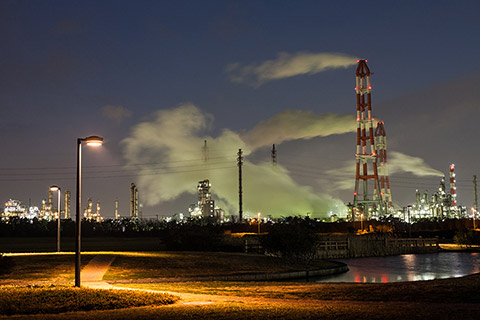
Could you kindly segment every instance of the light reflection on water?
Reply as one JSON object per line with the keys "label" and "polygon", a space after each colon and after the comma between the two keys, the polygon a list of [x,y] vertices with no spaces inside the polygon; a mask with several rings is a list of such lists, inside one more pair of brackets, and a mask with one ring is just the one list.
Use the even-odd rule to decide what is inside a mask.
{"label": "light reflection on water", "polygon": [[313,281],[318,282],[346,282],[369,283],[380,283],[427,280],[458,277],[480,272],[480,253],[448,252],[439,252],[441,253],[423,254],[410,254],[395,256],[381,257],[359,258],[339,260],[347,264],[349,268],[348,272],[341,274],[318,278]]}

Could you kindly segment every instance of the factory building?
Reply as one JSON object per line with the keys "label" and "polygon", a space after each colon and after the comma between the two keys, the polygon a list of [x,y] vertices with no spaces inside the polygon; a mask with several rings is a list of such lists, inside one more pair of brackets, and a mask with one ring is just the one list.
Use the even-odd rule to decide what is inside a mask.
{"label": "factory building", "polygon": [[199,181],[197,187],[198,196],[198,200],[197,204],[191,205],[189,208],[189,212],[191,217],[213,217],[223,222],[224,216],[224,212],[221,208],[215,207],[215,202],[212,198],[211,193],[211,184],[209,180],[205,179],[206,180]]}
{"label": "factory building", "polygon": [[131,183],[130,190],[131,199],[130,204],[130,217],[133,218],[139,218],[139,195],[137,186],[133,183]]}
{"label": "factory building", "polygon": [[100,213],[100,203],[98,200],[96,203],[96,210],[94,213],[93,208],[93,204],[92,199],[88,198],[87,205],[85,209],[84,210],[84,219],[89,221],[96,222],[103,222],[103,218]]}
{"label": "factory building", "polygon": [[455,169],[454,163],[449,166],[449,193],[447,193],[446,183],[446,179],[444,176],[439,183],[438,190],[429,197],[428,191],[424,191],[422,196],[417,188],[416,193],[416,201],[414,204],[407,207],[408,212],[412,219],[431,218],[443,219],[458,218],[462,218],[466,216],[466,207],[457,206],[456,195],[456,182],[454,169]]}
{"label": "factory building", "polygon": [[64,217],[65,219],[69,219],[71,218],[70,205],[71,199],[71,195],[70,191],[65,191],[64,198]]}
{"label": "factory building", "polygon": [[28,207],[22,204],[21,200],[15,200],[11,199],[5,203],[3,212],[0,213],[0,220],[6,221],[13,217],[23,218],[27,219],[31,219],[38,218],[40,211],[37,206],[30,206]]}

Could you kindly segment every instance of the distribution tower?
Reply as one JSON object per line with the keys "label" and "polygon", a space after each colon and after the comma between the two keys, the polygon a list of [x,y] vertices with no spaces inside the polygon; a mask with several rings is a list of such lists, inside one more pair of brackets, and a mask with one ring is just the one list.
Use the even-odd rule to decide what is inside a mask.
{"label": "distribution tower", "polygon": [[[387,157],[387,146],[386,133],[383,121],[379,121],[376,128],[375,133],[375,142],[377,157],[377,167],[380,183],[381,190],[380,191],[380,195],[382,195],[382,198],[391,208],[393,204],[391,194],[388,174]],[[377,189],[374,191],[374,198],[378,193]]]}
{"label": "distribution tower", "polygon": [[353,202],[354,210],[360,210],[366,218],[373,214],[378,214],[383,215],[385,211],[385,205],[381,189],[377,166],[377,149],[375,144],[374,129],[374,119],[372,118],[371,93],[370,71],[366,63],[368,60],[358,60],[358,64],[356,70],[356,85],[357,111],[356,115],[357,127],[356,152],[355,156],[356,164],[356,168],[354,198]]}

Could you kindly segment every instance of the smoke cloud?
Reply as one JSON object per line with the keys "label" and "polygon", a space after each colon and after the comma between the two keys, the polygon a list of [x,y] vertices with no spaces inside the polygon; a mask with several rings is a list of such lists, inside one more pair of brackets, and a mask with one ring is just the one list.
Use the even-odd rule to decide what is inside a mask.
{"label": "smoke cloud", "polygon": [[[217,203],[221,204],[232,213],[238,213],[238,179],[236,161],[236,154],[241,147],[247,157],[256,147],[254,143],[246,144],[238,134],[227,129],[224,130],[216,137],[206,135],[213,121],[213,116],[203,114],[194,104],[184,104],[174,109],[157,111],[149,121],[140,123],[133,127],[130,136],[123,141],[125,158],[128,166],[137,165],[139,179],[138,184],[142,191],[146,204],[152,206],[164,201],[172,200],[185,193],[196,195],[196,186],[199,180],[209,179],[212,184],[212,193]],[[327,195],[315,195],[310,187],[300,186],[291,179],[287,170],[279,165],[274,167],[269,163],[253,164],[245,158],[243,170],[244,211],[252,213],[261,212],[264,216],[271,215],[275,217],[310,213],[313,217],[327,217],[330,211],[344,213],[346,208],[342,202]],[[208,143],[208,161],[202,160],[202,148],[206,139]]]}
{"label": "smoke cloud", "polygon": [[311,111],[293,110],[286,110],[265,121],[261,122],[250,131],[242,135],[242,139],[249,147],[253,149],[274,144],[279,144],[285,141],[300,139],[309,139],[315,137],[352,132],[356,131],[356,123],[353,115],[342,115],[331,113],[315,115]]}
{"label": "smoke cloud", "polygon": [[[426,164],[424,160],[420,158],[411,156],[398,152],[393,151],[388,153],[389,157],[388,164],[388,169],[389,175],[400,173],[411,173],[414,175],[422,177],[425,176],[436,176],[441,177],[445,175],[442,172],[435,169]],[[344,167],[326,171],[326,172],[334,181],[333,186],[335,190],[345,190],[352,189],[353,183],[355,176],[355,161],[353,160],[348,161]]]}
{"label": "smoke cloud", "polygon": [[102,108],[102,114],[107,118],[113,120],[117,123],[120,123],[123,119],[131,116],[131,111],[126,108],[122,106],[119,106],[107,105]]}
{"label": "smoke cloud", "polygon": [[442,172],[432,168],[422,159],[417,157],[410,156],[399,152],[391,151],[393,152],[389,152],[390,159],[388,165],[388,169],[390,173],[409,172],[417,176],[437,176],[441,177],[445,175]]}
{"label": "smoke cloud", "polygon": [[318,53],[300,52],[293,54],[283,52],[278,54],[277,58],[273,60],[268,60],[258,65],[250,65],[242,66],[238,63],[230,64],[225,68],[230,77],[231,81],[239,83],[245,83],[257,87],[268,81],[292,77],[299,75],[319,73],[330,69],[341,68],[346,68],[356,63],[358,58],[344,54],[338,53]]}

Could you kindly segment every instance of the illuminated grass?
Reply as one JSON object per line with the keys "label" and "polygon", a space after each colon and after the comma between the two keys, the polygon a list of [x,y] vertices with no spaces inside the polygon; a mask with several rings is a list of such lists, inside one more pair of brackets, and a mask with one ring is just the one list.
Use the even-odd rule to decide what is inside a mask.
{"label": "illuminated grass", "polygon": [[82,312],[32,316],[28,319],[59,319],[84,320],[125,319],[131,320],[144,319],[211,319],[215,320],[234,319],[244,319],[248,320],[257,319],[340,319],[344,320],[361,319],[387,319],[391,320],[420,319],[424,320],[435,319],[478,319],[478,307],[469,305],[452,305],[447,307],[436,304],[402,303],[389,303],[383,304],[367,302],[358,303],[346,302],[336,302],[312,304],[304,303],[289,304],[291,303],[253,302],[224,301],[208,305],[185,305],[177,304],[158,307],[144,307],[114,310]]}
{"label": "illuminated grass", "polygon": [[27,286],[25,287],[0,287],[0,314],[7,315],[23,314],[54,313],[59,313],[73,311],[80,311],[114,309],[134,307],[150,305],[163,305],[173,303],[179,299],[171,295],[158,293],[150,293],[138,291],[129,291],[90,289],[85,288],[45,286]]}
{"label": "illuminated grass", "polygon": [[480,273],[462,278],[412,282],[402,282],[383,284],[321,283],[268,282],[197,282],[134,284],[114,285],[116,286],[175,292],[229,296],[251,297],[271,299],[306,300],[362,301],[392,301],[415,302],[428,302],[435,303],[439,302],[452,303],[480,303],[480,297],[477,293],[480,286]]}
{"label": "illuminated grass", "polygon": [[[55,282],[59,282],[72,281],[74,278],[74,254],[54,254],[50,253],[44,254],[37,253],[35,254],[6,254],[7,257],[12,260],[13,266],[10,273],[1,275],[0,278],[0,283],[5,282],[15,283],[20,282],[40,281]],[[95,255],[87,255],[82,256],[82,267],[86,265]]]}
{"label": "illuminated grass", "polygon": [[155,279],[164,278],[176,278],[247,274],[274,273],[328,268],[338,266],[336,263],[327,261],[319,261],[313,264],[307,265],[301,265],[285,264],[279,259],[267,256],[236,253],[183,252],[171,253],[140,255],[123,254],[118,256],[112,264],[104,277],[104,280],[143,279],[151,278]]}

